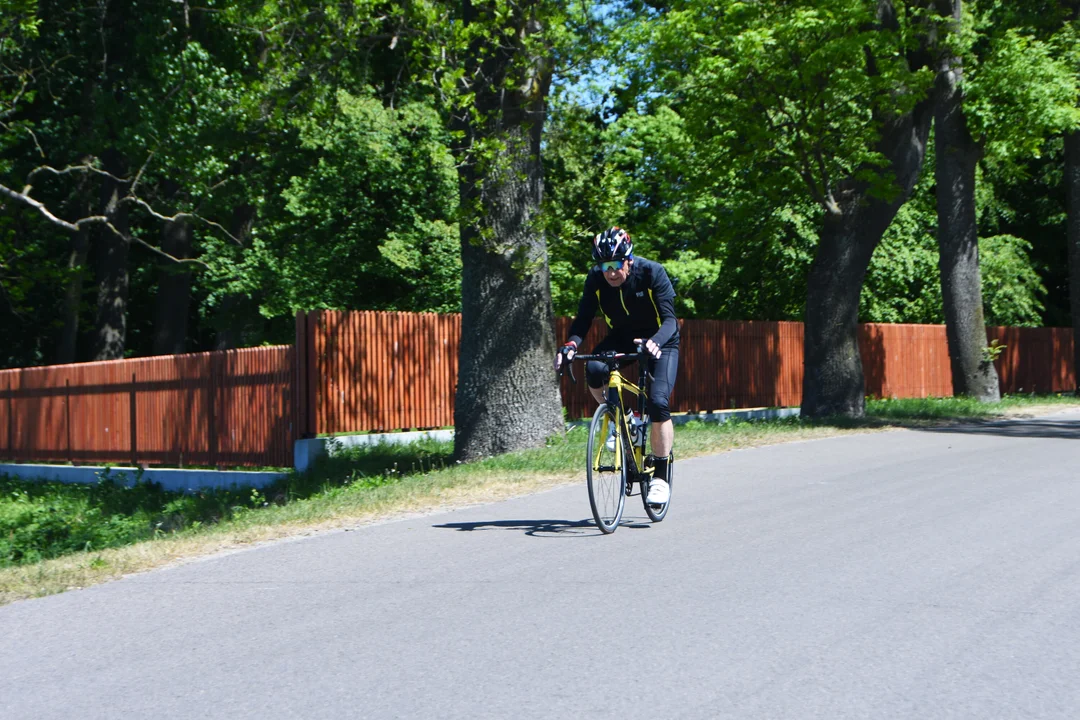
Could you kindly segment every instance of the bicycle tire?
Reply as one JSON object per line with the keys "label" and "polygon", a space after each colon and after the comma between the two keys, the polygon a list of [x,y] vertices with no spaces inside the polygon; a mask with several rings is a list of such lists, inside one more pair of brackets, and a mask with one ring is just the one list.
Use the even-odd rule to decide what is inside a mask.
{"label": "bicycle tire", "polygon": [[674,459],[673,454],[669,454],[668,473],[669,496],[668,502],[658,506],[650,505],[647,501],[647,487],[643,487],[641,494],[642,500],[646,514],[652,522],[660,522],[665,518],[670,506],[671,498],[670,492],[673,492],[673,471]]}
{"label": "bicycle tire", "polygon": [[587,455],[586,459],[587,481],[591,510],[597,526],[605,534],[613,533],[620,523],[625,503],[625,491],[627,472],[625,460],[618,462],[619,457],[614,450],[608,449],[606,445],[612,424],[616,422],[616,417],[605,402],[598,407],[591,421],[587,443]]}

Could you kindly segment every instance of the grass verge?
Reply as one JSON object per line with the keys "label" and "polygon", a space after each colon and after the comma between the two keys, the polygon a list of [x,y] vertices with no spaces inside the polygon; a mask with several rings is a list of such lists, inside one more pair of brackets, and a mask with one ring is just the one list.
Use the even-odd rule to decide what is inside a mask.
{"label": "grass verge", "polygon": [[[37,483],[0,478],[0,604],[100,583],[117,577],[256,543],[496,500],[581,481],[586,428],[577,427],[543,447],[460,465],[451,461],[452,445],[429,440],[411,444],[348,448],[332,458],[324,458],[309,474],[294,474],[263,490],[217,491],[188,495],[167,492],[147,482],[129,488],[106,481],[95,486]],[[1080,399],[1069,395],[1010,396],[995,404],[982,404],[963,398],[907,400],[869,400],[865,420],[808,421],[797,418],[716,424],[694,421],[678,428],[676,451],[680,459],[741,448],[892,428],[1051,412],[1080,404]]]}

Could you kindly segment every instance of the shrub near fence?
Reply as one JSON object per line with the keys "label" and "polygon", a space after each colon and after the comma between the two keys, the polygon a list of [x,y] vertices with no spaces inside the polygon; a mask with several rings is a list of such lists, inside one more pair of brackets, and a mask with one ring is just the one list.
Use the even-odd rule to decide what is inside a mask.
{"label": "shrub near fence", "polygon": [[143,464],[175,466],[291,466],[296,433],[294,349],[290,346],[272,347],[42,367],[0,371],[0,458],[16,461]]}

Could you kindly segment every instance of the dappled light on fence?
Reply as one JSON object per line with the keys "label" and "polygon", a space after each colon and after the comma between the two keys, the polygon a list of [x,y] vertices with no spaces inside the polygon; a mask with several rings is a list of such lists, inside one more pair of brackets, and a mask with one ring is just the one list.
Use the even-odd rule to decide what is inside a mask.
{"label": "dappled light on fence", "polygon": [[[322,434],[440,428],[453,426],[461,316],[424,313],[316,311],[296,314],[296,346],[284,346],[0,371],[0,460],[87,463],[131,463],[179,466],[291,466],[294,439]],[[706,412],[736,408],[799,406],[803,379],[803,326],[799,322],[681,321],[680,369],[671,404],[675,412]],[[868,395],[885,398],[948,396],[953,393],[945,327],[933,325],[866,325],[860,326],[859,339]],[[988,340],[1004,346],[995,360],[1003,393],[1071,392],[1075,387],[1071,328],[987,328]],[[562,400],[570,418],[588,417],[595,409],[579,366],[576,386],[565,376],[561,383]],[[557,318],[551,352],[568,334],[570,318]],[[598,319],[581,346],[588,352],[605,331]],[[554,376],[549,364],[536,370]]]}
{"label": "dappled light on fence", "polygon": [[1072,392],[1076,387],[1073,367],[1073,334],[1071,328],[1035,328],[993,327],[988,329],[988,337],[1005,346],[995,364],[998,371],[1002,393],[1035,393]]}
{"label": "dappled light on fence", "polygon": [[859,345],[864,370],[866,395],[881,398],[909,398],[945,397],[953,395],[953,388],[945,327],[938,325],[895,324],[865,324],[860,326]]}
{"label": "dappled light on fence", "polygon": [[[305,322],[310,352],[308,434],[452,427],[461,315],[318,311],[298,320],[298,327]],[[803,379],[803,324],[796,322],[681,320],[680,370],[671,403],[675,412],[700,412],[753,407],[788,407],[800,405]],[[951,396],[952,380],[944,325],[860,325],[859,340],[868,396],[885,398]],[[995,338],[1008,345],[996,362],[1004,392],[1066,392],[1073,388],[1071,329],[988,328],[988,341]],[[587,391],[582,368],[576,367],[577,385],[564,375],[560,387],[569,418],[590,416],[596,406]],[[603,337],[604,325],[598,318],[581,344],[587,352]],[[568,334],[571,318],[557,318],[553,350]]]}
{"label": "dappled light on fence", "polygon": [[306,325],[304,333],[310,350],[306,360],[310,364],[306,404],[307,434],[442,427],[453,425],[453,403],[457,377],[460,316],[423,313],[314,311],[297,321]]}
{"label": "dappled light on fence", "polygon": [[163,465],[181,467],[262,466],[285,467],[291,465],[295,432],[293,347],[280,346],[0,371],[0,458],[22,461]]}

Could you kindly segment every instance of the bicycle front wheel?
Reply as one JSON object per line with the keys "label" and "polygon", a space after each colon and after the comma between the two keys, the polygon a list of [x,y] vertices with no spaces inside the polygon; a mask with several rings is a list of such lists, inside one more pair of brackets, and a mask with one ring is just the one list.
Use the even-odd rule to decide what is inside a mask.
{"label": "bicycle front wheel", "polygon": [[[624,453],[620,447],[620,437],[615,414],[607,404],[600,404],[591,421],[587,444],[587,481],[591,508],[597,526],[606,534],[614,532],[620,523],[625,501],[625,489],[627,472]],[[614,430],[614,442],[610,441]]]}

